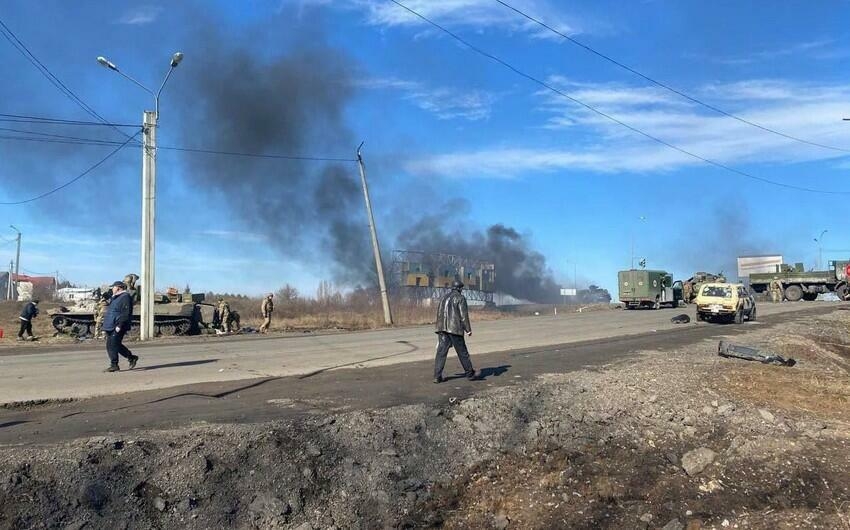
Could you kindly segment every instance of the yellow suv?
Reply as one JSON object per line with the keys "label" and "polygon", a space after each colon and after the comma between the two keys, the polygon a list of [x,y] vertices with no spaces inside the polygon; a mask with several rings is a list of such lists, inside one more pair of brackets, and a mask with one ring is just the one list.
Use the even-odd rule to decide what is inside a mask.
{"label": "yellow suv", "polygon": [[741,284],[721,283],[706,283],[701,286],[695,301],[697,308],[697,320],[704,321],[732,321],[738,324],[743,323],[745,317],[750,321],[755,321],[757,316],[756,304],[753,297],[745,286]]}

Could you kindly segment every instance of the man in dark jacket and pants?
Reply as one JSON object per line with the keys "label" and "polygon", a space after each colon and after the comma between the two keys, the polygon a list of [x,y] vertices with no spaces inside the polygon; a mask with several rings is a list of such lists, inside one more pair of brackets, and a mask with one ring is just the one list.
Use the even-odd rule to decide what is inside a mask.
{"label": "man in dark jacket and pants", "polygon": [[451,291],[444,295],[440,301],[437,311],[436,332],[438,336],[436,352],[434,375],[434,384],[443,382],[442,373],[445,365],[448,348],[454,347],[464,371],[464,375],[470,380],[475,379],[477,375],[472,365],[465,342],[464,333],[470,337],[472,333],[468,312],[467,302],[461,291],[465,285],[457,279],[453,284]]}
{"label": "man in dark jacket and pants", "polygon": [[35,340],[32,331],[32,319],[38,315],[39,311],[37,306],[39,302],[39,299],[34,299],[25,305],[20,315],[20,328],[17,339],[20,341],[24,340],[24,333],[28,334],[28,340]]}
{"label": "man in dark jacket and pants", "polygon": [[107,351],[110,361],[110,366],[105,372],[116,372],[120,370],[118,363],[120,355],[129,360],[129,368],[133,369],[138,361],[139,357],[134,355],[123,343],[124,336],[130,329],[133,312],[133,301],[127,290],[126,284],[120,281],[116,281],[112,285],[113,296],[106,311],[102,329],[107,335]]}

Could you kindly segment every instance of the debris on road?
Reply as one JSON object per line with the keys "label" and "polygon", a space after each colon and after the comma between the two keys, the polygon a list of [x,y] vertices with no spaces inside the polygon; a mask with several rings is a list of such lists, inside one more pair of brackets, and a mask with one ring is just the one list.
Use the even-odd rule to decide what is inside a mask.
{"label": "debris on road", "polygon": [[766,364],[772,364],[790,367],[796,365],[796,360],[792,358],[786,359],[779,355],[767,352],[763,352],[755,348],[728,343],[724,341],[720,341],[718,345],[718,355],[727,358],[735,358],[752,361],[760,362]]}
{"label": "debris on road", "polygon": [[670,319],[671,323],[677,324],[681,324],[690,323],[691,320],[688,314],[681,314],[675,316]]}

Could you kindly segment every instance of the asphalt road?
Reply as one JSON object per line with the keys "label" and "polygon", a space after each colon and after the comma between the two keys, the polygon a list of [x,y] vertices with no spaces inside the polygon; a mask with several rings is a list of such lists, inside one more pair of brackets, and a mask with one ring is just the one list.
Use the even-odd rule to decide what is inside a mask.
{"label": "asphalt road", "polygon": [[[129,345],[141,358],[136,370],[117,373],[103,373],[108,364],[103,342],[92,343],[96,348],[51,349],[47,352],[0,356],[0,404],[35,400],[81,398],[171,387],[195,383],[228,381],[252,378],[291,376],[344,367],[369,367],[431,359],[435,343],[435,336],[430,325],[362,332],[288,337],[232,336],[219,339]],[[686,309],[647,310],[637,311],[612,310],[521,318],[477,323],[473,322],[473,336],[467,339],[471,353],[477,354],[609,338],[675,328],[669,317],[686,311],[693,317],[695,310],[692,306]],[[764,316],[832,304],[827,302],[764,304],[759,305],[759,315]],[[715,324],[693,324],[689,326],[710,326]]]}
{"label": "asphalt road", "polygon": [[[440,403],[450,396],[464,397],[489,386],[519,383],[540,373],[560,373],[624,359],[636,351],[677,347],[710,338],[736,334],[756,325],[780,325],[799,316],[798,312],[823,313],[835,310],[838,304],[818,302],[760,306],[759,322],[741,326],[704,324],[672,325],[668,318],[684,311],[615,311],[488,322],[475,327],[470,345],[475,352],[473,363],[485,373],[482,381],[469,382],[459,377],[437,386],[431,383],[434,336],[428,327],[285,339],[248,338],[210,342],[205,344],[153,345],[137,348],[144,361],[136,371],[113,374],[102,373],[104,353],[97,351],[56,352],[0,358],[3,384],[0,390],[7,401],[44,398],[81,398],[95,394],[108,396],[28,407],[16,406],[0,409],[0,444],[42,443],[97,434],[122,433],[144,428],[173,428],[200,422],[255,422],[337,410],[383,407],[411,403]],[[11,384],[27,397],[23,398],[7,387],[9,365],[17,375]],[[456,359],[450,358],[446,373],[460,369]],[[36,373],[27,376],[27,366]]]}

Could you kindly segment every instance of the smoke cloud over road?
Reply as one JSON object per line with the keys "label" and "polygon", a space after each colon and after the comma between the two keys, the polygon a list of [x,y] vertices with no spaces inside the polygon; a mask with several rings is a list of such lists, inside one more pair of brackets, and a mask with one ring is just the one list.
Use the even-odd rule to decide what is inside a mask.
{"label": "smoke cloud over road", "polygon": [[[340,153],[340,146],[350,146],[352,159],[357,141],[347,127],[344,114],[354,95],[352,61],[338,50],[318,44],[314,33],[309,42],[295,47],[284,55],[271,58],[258,56],[233,46],[222,39],[206,39],[213,44],[183,77],[193,82],[185,93],[184,144],[218,151],[273,154]],[[228,210],[217,216],[218,230],[228,230],[230,222],[247,225],[252,231],[262,233],[283,257],[304,263],[323,263],[330,267],[335,281],[345,285],[374,285],[376,280],[357,168],[354,162],[331,163],[308,161],[291,161],[185,153],[186,174],[198,188],[225,198]],[[444,227],[457,220],[448,211],[398,223],[392,228],[398,235],[394,248],[448,253],[495,262],[498,290],[519,298],[540,302],[557,300],[558,288],[547,269],[545,257],[529,248],[524,236],[508,226],[494,225],[482,232],[452,232]],[[380,230],[385,242],[391,232]]]}

